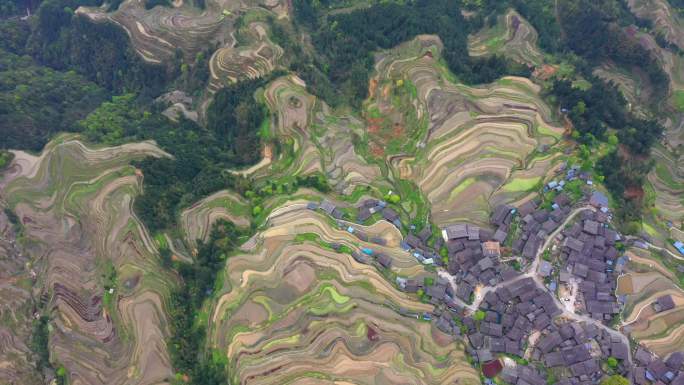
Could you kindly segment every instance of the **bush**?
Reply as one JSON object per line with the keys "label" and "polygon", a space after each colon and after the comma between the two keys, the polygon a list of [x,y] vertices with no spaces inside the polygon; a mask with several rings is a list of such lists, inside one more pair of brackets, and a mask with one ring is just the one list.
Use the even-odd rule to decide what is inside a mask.
{"label": "bush", "polygon": [[253,216],[257,216],[263,211],[262,207],[257,205],[258,206],[254,206],[252,210],[252,214]]}
{"label": "bush", "polygon": [[626,378],[620,375],[612,375],[612,376],[604,378],[601,382],[600,384],[603,385],[628,385],[631,383]]}
{"label": "bush", "polygon": [[4,150],[0,150],[0,171],[8,167],[11,163],[11,162],[14,158],[14,154],[8,151]]}

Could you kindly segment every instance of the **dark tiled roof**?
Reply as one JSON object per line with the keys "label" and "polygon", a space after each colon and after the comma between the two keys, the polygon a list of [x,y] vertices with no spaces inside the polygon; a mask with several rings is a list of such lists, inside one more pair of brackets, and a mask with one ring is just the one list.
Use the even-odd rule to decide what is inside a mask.
{"label": "dark tiled roof", "polygon": [[446,227],[445,231],[446,233],[447,239],[453,239],[468,238],[468,226],[465,224],[457,224]]}
{"label": "dark tiled roof", "polygon": [[659,311],[665,311],[673,309],[675,306],[674,302],[671,296],[669,295],[659,297],[656,301],[659,306],[660,304],[661,310]]}

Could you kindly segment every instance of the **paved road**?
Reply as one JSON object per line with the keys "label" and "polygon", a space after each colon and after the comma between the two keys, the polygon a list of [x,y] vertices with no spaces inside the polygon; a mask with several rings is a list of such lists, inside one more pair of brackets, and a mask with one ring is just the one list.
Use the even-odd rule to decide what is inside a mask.
{"label": "paved road", "polygon": [[[501,287],[518,281],[527,278],[532,278],[537,286],[550,293],[556,306],[562,311],[562,316],[569,319],[579,322],[584,322],[593,324],[609,333],[612,336],[618,337],[625,345],[629,347],[629,339],[622,333],[605,325],[601,322],[586,315],[581,315],[569,310],[560,302],[555,293],[550,292],[544,283],[542,279],[536,272],[541,256],[551,243],[567,224],[583,211],[597,211],[593,206],[583,206],[574,209],[571,213],[557,229],[547,237],[542,247],[538,249],[534,260],[524,273],[514,279],[502,282],[494,286],[485,287],[479,290],[473,303],[469,305],[458,299],[454,300],[460,305],[472,312],[476,311],[484,298],[488,293]],[[453,277],[442,268],[437,272],[442,276],[449,278],[453,285]],[[629,349],[628,358],[629,365],[632,365],[632,358],[631,349]]]}
{"label": "paved road", "polygon": [[[479,290],[473,303],[469,305],[457,298],[453,298],[455,302],[471,312],[476,311],[486,294],[503,286],[526,278],[531,277],[538,286],[544,290],[549,291],[540,276],[536,272],[541,256],[558,234],[563,230],[566,225],[582,212],[587,210],[592,211],[597,211],[594,207],[586,205],[576,208],[571,213],[556,230],[547,237],[542,247],[538,249],[534,260],[524,273],[511,280],[506,281],[493,286],[486,287]],[[622,333],[605,325],[601,322],[586,315],[581,315],[567,309],[563,305],[554,293],[550,293],[556,306],[562,311],[562,316],[575,321],[591,323],[604,330],[611,335],[619,338],[629,347],[629,339]],[[301,210],[307,206],[304,204],[292,204],[287,206],[280,208],[269,215],[269,219],[283,214],[292,210]],[[447,278],[455,290],[455,285],[453,277],[445,269],[440,268],[437,275]],[[628,362],[631,367],[632,359],[631,349],[628,349]]]}
{"label": "paved road", "polygon": [[[548,289],[544,284],[540,276],[536,274],[536,268],[539,262],[541,255],[548,247],[550,243],[565,226],[580,213],[586,210],[593,211],[597,210],[591,206],[584,206],[576,209],[566,219],[546,240],[542,248],[537,252],[536,257],[529,271],[525,275],[531,275],[537,285],[541,288],[548,291]],[[556,305],[562,312],[562,316],[580,322],[585,322],[593,324],[609,333],[611,336],[618,337],[626,346],[630,346],[628,337],[622,333],[605,325],[601,322],[586,315],[581,315],[567,309],[563,305],[554,293],[550,293]],[[631,349],[628,349],[628,363],[632,366],[632,358]]]}
{"label": "paved road", "polygon": [[[562,312],[562,316],[579,322],[584,322],[591,323],[604,330],[612,336],[618,337],[626,346],[630,346],[628,337],[622,333],[605,325],[601,322],[586,315],[581,315],[566,309],[561,303],[555,294],[556,293],[550,293],[556,305]],[[536,284],[543,289],[548,290],[541,279],[539,275],[534,274],[533,278]],[[628,349],[628,362],[631,367],[632,364],[632,358],[631,349]]]}
{"label": "paved road", "polygon": [[[583,206],[575,209],[571,213],[556,230],[549,235],[541,248],[539,248],[531,265],[527,268],[523,274],[511,280],[505,281],[493,286],[482,288],[478,293],[472,305],[467,306],[471,311],[475,311],[479,306],[481,302],[488,293],[508,284],[515,282],[528,277],[534,278],[536,276],[536,272],[541,256],[555,238],[564,228],[568,223],[574,219],[577,215],[586,210],[593,211],[597,210],[591,206]],[[544,285],[541,286],[547,290]]]}
{"label": "paved road", "polygon": [[668,249],[654,245],[651,243],[641,238],[633,236],[626,236],[625,239],[627,240],[638,241],[644,243],[650,249],[652,249],[667,253],[669,256],[675,259],[679,260],[684,261],[684,257],[680,256]]}

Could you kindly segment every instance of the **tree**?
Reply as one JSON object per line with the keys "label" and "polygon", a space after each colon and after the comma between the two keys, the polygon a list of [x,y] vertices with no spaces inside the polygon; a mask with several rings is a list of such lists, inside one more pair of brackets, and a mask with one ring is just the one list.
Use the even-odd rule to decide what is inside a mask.
{"label": "tree", "polygon": [[486,315],[486,313],[485,312],[481,310],[478,310],[474,313],[473,318],[473,319],[477,321],[481,321],[485,319]]}
{"label": "tree", "polygon": [[106,91],[72,71],[66,72],[56,71],[39,65],[28,56],[19,56],[0,49],[0,133],[0,148],[26,149],[39,152],[46,142],[58,131],[70,131],[74,129],[74,123],[100,104],[106,98]]}
{"label": "tree", "polygon": [[84,119],[77,124],[90,140],[94,142],[103,143],[118,144],[125,138],[135,138],[138,124],[143,115],[136,107],[135,99],[135,94],[126,94],[119,96],[114,96],[110,102],[106,102],[92,112]]}
{"label": "tree", "polygon": [[624,377],[620,375],[613,375],[605,378],[601,381],[600,385],[628,385],[630,384],[629,380]]}
{"label": "tree", "polygon": [[0,171],[5,169],[5,168],[9,166],[14,158],[14,153],[4,150],[0,150]]}
{"label": "tree", "polygon": [[618,361],[614,356],[613,358],[612,356],[607,359],[607,365],[611,368],[613,369],[617,367],[618,363]]}

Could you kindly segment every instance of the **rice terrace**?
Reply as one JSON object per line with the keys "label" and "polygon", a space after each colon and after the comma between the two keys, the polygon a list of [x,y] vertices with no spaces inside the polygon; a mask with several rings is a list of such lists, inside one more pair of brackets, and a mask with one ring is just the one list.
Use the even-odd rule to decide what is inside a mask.
{"label": "rice terrace", "polygon": [[677,0],[15,0],[0,1],[0,385],[155,385],[367,384],[497,385],[684,385],[684,2]]}

